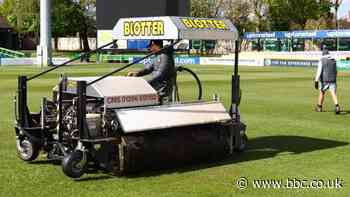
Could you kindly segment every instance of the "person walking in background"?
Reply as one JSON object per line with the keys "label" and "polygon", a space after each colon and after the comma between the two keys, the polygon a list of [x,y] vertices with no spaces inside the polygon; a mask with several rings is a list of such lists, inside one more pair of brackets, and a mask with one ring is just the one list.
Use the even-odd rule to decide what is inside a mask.
{"label": "person walking in background", "polygon": [[337,85],[336,87],[337,71],[336,60],[332,57],[327,49],[322,50],[322,56],[318,64],[317,71],[315,79],[315,88],[320,90],[319,91],[319,95],[318,104],[317,104],[315,109],[318,113],[322,111],[322,107],[324,100],[324,96],[326,91],[329,90],[331,94],[335,107],[335,113],[338,114],[341,112],[337,97],[336,92]]}

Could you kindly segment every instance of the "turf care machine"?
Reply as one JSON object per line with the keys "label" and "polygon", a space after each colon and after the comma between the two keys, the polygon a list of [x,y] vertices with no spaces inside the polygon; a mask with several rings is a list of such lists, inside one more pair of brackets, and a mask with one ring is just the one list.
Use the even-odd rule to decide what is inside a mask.
{"label": "turf care machine", "polygon": [[[53,89],[53,99],[42,98],[40,111],[36,113],[30,112],[27,102],[27,86],[29,82],[51,71],[68,64],[80,58],[76,58],[31,77],[23,76],[18,76],[18,90],[15,102],[16,122],[15,127],[17,148],[19,157],[25,161],[31,161],[36,159],[40,151],[46,152],[49,160],[58,161],[62,163],[63,172],[69,177],[76,178],[91,170],[99,170],[118,175],[148,169],[161,168],[207,160],[211,160],[231,155],[235,150],[242,151],[246,145],[245,125],[241,122],[238,109],[239,97],[238,55],[237,30],[229,20],[221,19],[178,17],[148,17],[144,18],[125,18],[118,21],[113,31],[114,40],[127,39],[149,39],[172,40],[171,44],[161,50],[167,50],[175,45],[180,39],[197,40],[236,40],[236,57],[234,73],[232,77],[232,104],[228,113],[221,102],[217,100],[209,101],[198,100],[194,102],[185,102],[174,99],[171,103],[161,103],[156,91],[142,78],[117,76],[112,75],[154,55],[153,53],[102,76],[82,77],[69,77],[62,75],[57,85]],[[99,48],[99,50],[116,43],[114,41]],[[187,70],[183,68],[178,70]]]}

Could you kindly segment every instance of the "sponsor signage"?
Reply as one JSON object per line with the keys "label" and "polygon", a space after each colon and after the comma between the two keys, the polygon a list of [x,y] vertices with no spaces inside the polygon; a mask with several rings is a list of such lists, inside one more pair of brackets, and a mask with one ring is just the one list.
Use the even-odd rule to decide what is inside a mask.
{"label": "sponsor signage", "polygon": [[350,61],[342,60],[341,61],[337,61],[337,68],[342,69],[350,69]]}
{"label": "sponsor signage", "polygon": [[[123,22],[123,34],[125,37],[130,36],[165,36],[165,20],[143,20],[137,21],[131,20],[127,20]],[[181,21],[182,25],[187,29],[202,30],[230,30],[230,27],[226,24],[224,20],[220,19],[202,19],[183,17],[185,18],[176,18],[176,21]]]}
{"label": "sponsor signage", "polygon": [[152,105],[157,103],[159,98],[157,94],[146,94],[144,95],[135,95],[121,96],[117,96],[105,97],[105,102],[108,107],[118,108],[121,107],[140,106],[148,105]]}
{"label": "sponsor signage", "polygon": [[171,17],[164,16],[160,17],[146,17],[124,18],[119,20],[113,29],[112,37],[116,40],[125,40],[132,39],[137,40],[142,39],[147,40],[151,39],[168,40],[183,40],[181,39],[190,40],[194,39],[197,40],[234,40],[238,38],[238,32],[237,30],[230,20],[225,19],[209,18],[178,17]]}
{"label": "sponsor signage", "polygon": [[177,37],[178,35],[177,29],[170,18],[171,17],[141,17],[137,18],[123,18],[119,20],[113,29],[112,35],[113,39],[118,40],[127,40],[131,39],[135,40],[142,39],[146,40],[153,39],[163,39],[161,40],[173,39],[173,37]]}
{"label": "sponsor signage", "polygon": [[124,31],[123,32],[125,37],[130,36],[163,36],[164,34],[164,21],[160,20],[153,20],[155,21],[147,20],[141,21],[143,20],[139,21],[124,21],[123,28]]}
{"label": "sponsor signage", "polygon": [[[317,60],[294,60],[276,59],[265,59],[264,62],[264,66],[281,66],[300,67],[317,67],[319,61]],[[338,61],[337,62],[337,68],[340,69],[350,69],[350,61],[344,60],[340,60]]]}
{"label": "sponsor signage", "polygon": [[[175,60],[175,64],[180,65],[178,64],[185,65],[191,65],[200,64],[200,57],[184,57],[178,56],[180,57],[175,57],[174,60]],[[141,63],[147,65],[152,64],[153,62],[152,58],[148,58],[140,62]],[[140,60],[142,58],[140,57],[134,57],[133,60],[134,61]]]}
{"label": "sponsor signage", "polygon": [[282,66],[299,67],[317,67],[318,63],[318,61],[316,60],[295,60],[277,59],[265,59],[264,64],[264,66]]}
{"label": "sponsor signage", "polygon": [[244,34],[244,39],[257,39],[261,38],[274,39],[297,38],[310,38],[314,39],[333,38],[350,38],[350,30],[348,29],[346,30],[332,30],[312,31],[300,31],[280,32],[258,32],[256,33],[252,32],[248,32]]}
{"label": "sponsor signage", "polygon": [[204,58],[200,58],[200,64],[203,65],[234,65],[235,60],[232,58],[219,58],[221,57],[215,58],[208,58],[202,57]]}
{"label": "sponsor signage", "polygon": [[200,64],[200,58],[198,57],[175,57],[175,64],[189,65]]}
{"label": "sponsor signage", "polygon": [[[0,66],[11,65],[36,65],[37,63],[37,58],[0,58]],[[52,58],[52,61],[54,65],[55,65],[61,64],[69,60],[69,58]]]}
{"label": "sponsor signage", "polygon": [[180,19],[184,26],[189,29],[201,29],[216,30],[214,29],[223,30],[229,30],[229,28],[226,24],[225,21],[217,19],[206,19],[188,18],[182,18]]}
{"label": "sponsor signage", "polygon": [[[202,57],[200,59],[200,65],[224,65],[233,66],[235,63],[235,59],[233,58],[223,58],[217,57],[219,58],[214,58],[208,57],[210,58]],[[254,59],[248,59],[240,58],[238,63],[240,67],[241,66],[264,66],[263,61],[263,60],[258,58]]]}
{"label": "sponsor signage", "polygon": [[35,65],[37,62],[36,58],[1,58],[1,65]]}

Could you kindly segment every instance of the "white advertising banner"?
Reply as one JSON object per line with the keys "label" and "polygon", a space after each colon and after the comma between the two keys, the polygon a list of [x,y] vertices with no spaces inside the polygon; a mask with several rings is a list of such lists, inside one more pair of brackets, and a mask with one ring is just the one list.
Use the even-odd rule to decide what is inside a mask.
{"label": "white advertising banner", "polygon": [[[98,46],[96,47],[100,47],[113,41],[113,37],[112,34],[113,30],[98,30],[97,33],[97,42]],[[117,46],[112,46],[112,45],[105,48],[106,49],[108,49],[119,46],[118,47],[118,49],[127,49],[127,41],[125,40],[117,40]]]}
{"label": "white advertising banner", "polygon": [[[235,64],[235,60],[234,58],[230,58],[212,57],[201,57],[200,60],[200,65],[225,65],[232,66]],[[241,66],[264,66],[264,61],[261,59],[244,59],[240,58],[238,63],[240,67]]]}
{"label": "white advertising banner", "polygon": [[36,65],[37,61],[37,58],[0,58],[0,64],[3,65]]}
{"label": "white advertising banner", "polygon": [[[37,58],[0,58],[0,65],[2,66],[19,65],[19,66],[24,65],[37,65]],[[69,60],[69,58],[53,58],[52,60],[54,65],[58,65],[63,63]]]}

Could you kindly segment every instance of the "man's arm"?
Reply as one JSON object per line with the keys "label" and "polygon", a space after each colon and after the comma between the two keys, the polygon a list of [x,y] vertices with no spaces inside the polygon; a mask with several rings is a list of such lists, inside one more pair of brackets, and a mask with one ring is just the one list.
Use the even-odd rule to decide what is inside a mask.
{"label": "man's arm", "polygon": [[322,59],[318,62],[317,73],[316,71],[315,81],[319,82],[320,80],[322,69]]}
{"label": "man's arm", "polygon": [[162,79],[166,76],[169,69],[168,66],[169,68],[168,62],[169,64],[169,56],[165,54],[161,54],[160,57],[160,63],[159,68],[148,81],[151,84],[155,83],[153,82],[164,80]]}
{"label": "man's arm", "polygon": [[336,77],[338,73],[338,68],[336,59],[334,59],[336,65],[335,70],[336,68]]}
{"label": "man's arm", "polygon": [[147,75],[151,73],[154,69],[153,64],[151,65],[146,65],[144,69],[141,70],[136,73],[136,76],[140,76],[139,77]]}

